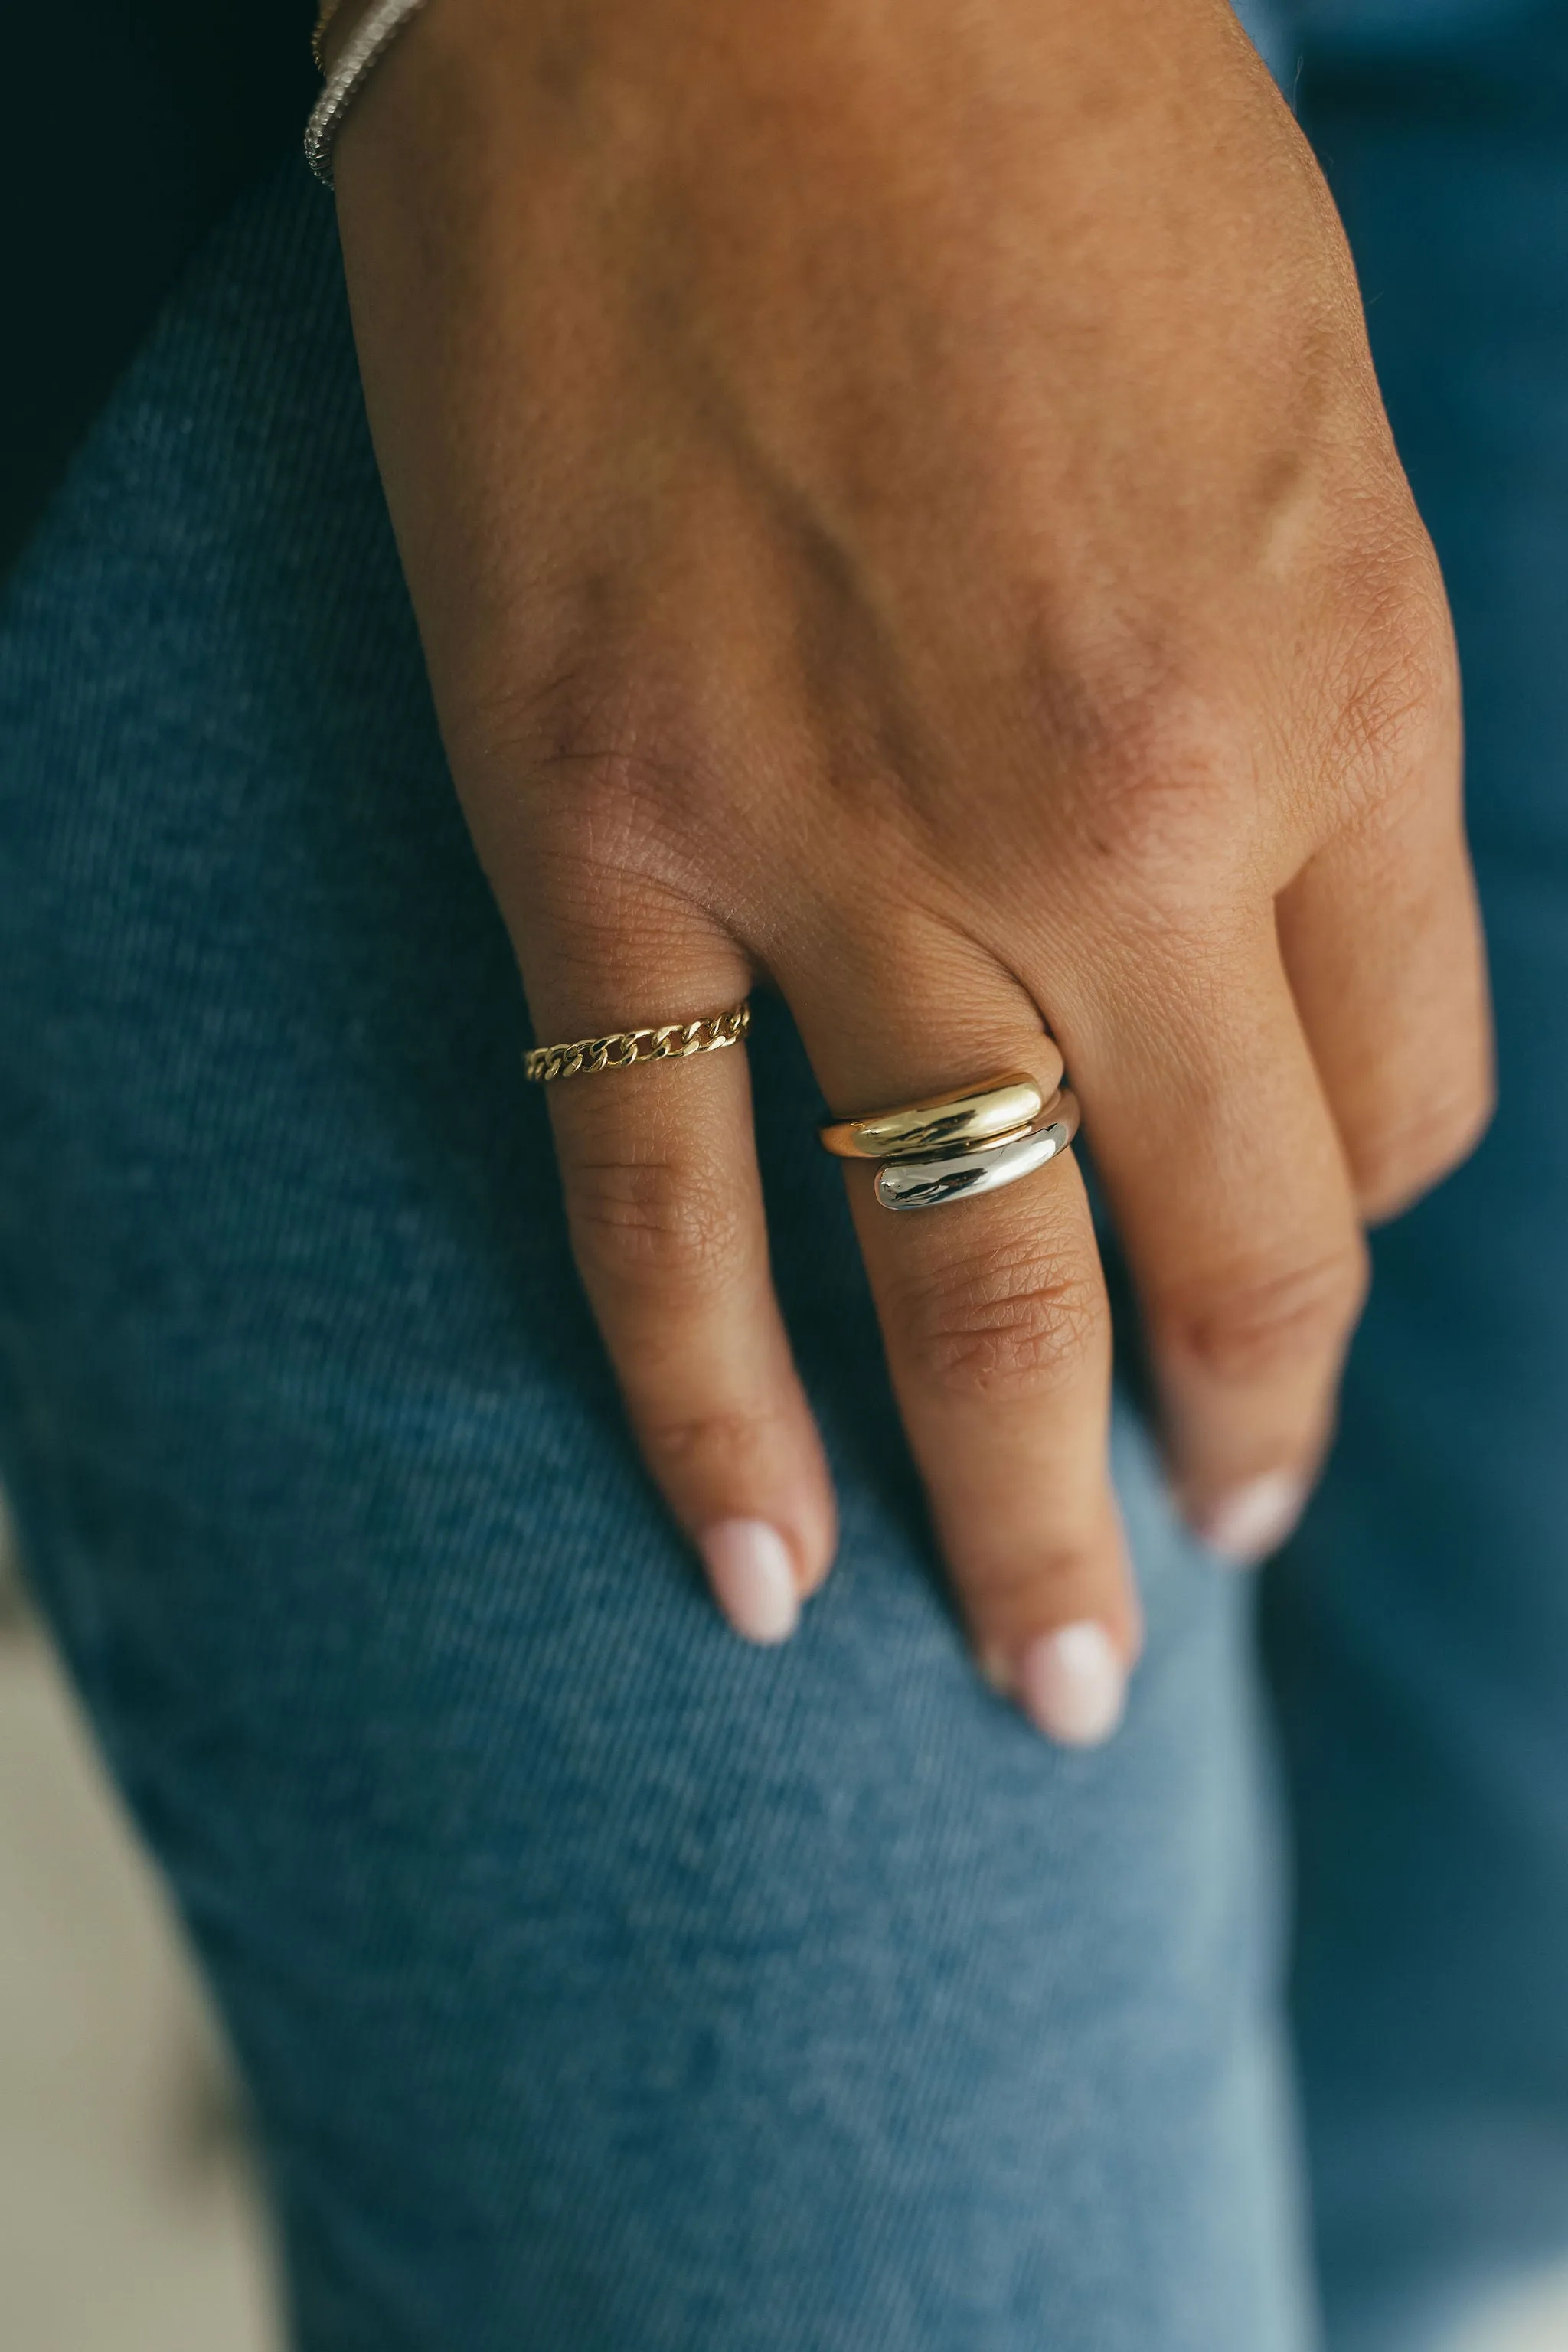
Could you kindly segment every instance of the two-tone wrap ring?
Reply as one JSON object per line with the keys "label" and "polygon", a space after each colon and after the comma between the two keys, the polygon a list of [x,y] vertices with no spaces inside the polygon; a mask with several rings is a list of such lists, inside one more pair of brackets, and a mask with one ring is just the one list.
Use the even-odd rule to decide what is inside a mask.
{"label": "two-tone wrap ring", "polygon": [[992,1080],[858,1118],[832,1122],[818,1129],[823,1147],[838,1158],[879,1160],[875,1193],[884,1209],[906,1211],[942,1205],[1002,1188],[1037,1171],[1068,1148],[1078,1129],[1079,1107],[1070,1089],[1059,1087],[1050,1095],[1026,1073],[1006,1073]]}

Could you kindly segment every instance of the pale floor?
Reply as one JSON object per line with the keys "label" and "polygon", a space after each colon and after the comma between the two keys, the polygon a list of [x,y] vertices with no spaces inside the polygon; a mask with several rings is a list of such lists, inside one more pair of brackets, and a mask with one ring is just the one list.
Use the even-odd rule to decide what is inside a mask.
{"label": "pale floor", "polygon": [[[12,1601],[0,1557],[0,2345],[5,2352],[281,2352],[262,2225],[248,2184],[221,2061],[156,1886],[130,1839],[49,1653]],[[1568,2280],[1537,2293],[1454,2352],[1568,2352]]]}

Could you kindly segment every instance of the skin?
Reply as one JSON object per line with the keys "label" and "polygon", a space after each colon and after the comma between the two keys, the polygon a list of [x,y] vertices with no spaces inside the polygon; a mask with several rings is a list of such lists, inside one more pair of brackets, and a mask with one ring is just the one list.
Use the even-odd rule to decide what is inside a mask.
{"label": "skin", "polygon": [[[1194,1526],[1238,1554],[1279,1537],[1320,1464],[1366,1270],[1363,1232],[1456,1164],[1485,1124],[1491,1087],[1482,957],[1461,823],[1458,682],[1445,594],[1383,416],[1343,235],[1310,150],[1221,0],[433,0],[380,66],[339,142],[339,215],[370,417],[459,795],[515,945],[538,1036],[564,1039],[725,1008],[763,975],[785,996],[834,1112],[865,1112],[1007,1070],[1068,1067],[1145,1313],[1173,1488]],[[845,1171],[900,1406],[981,1664],[1058,1737],[1104,1732],[1141,1633],[1108,1468],[1109,1315],[1082,1181],[1071,1155],[1011,1190],[934,1213],[889,1217],[861,1166]],[[777,1529],[795,1594],[820,1585],[836,1546],[830,1480],[772,1292],[743,1052],[555,1084],[548,1091],[577,1258],[648,1465],[743,1631],[783,1633],[736,1596],[734,1524]],[[1101,1628],[1103,1706],[1073,1701],[1086,1628]]]}

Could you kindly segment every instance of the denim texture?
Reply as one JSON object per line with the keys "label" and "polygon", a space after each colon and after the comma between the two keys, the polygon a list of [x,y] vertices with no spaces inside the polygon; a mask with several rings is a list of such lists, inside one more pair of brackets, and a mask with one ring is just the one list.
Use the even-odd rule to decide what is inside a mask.
{"label": "denim texture", "polygon": [[[1100,1754],[1051,1750],[976,1680],[936,1570],[834,1171],[812,1142],[818,1097],[783,1009],[763,998],[751,1053],[780,1287],[844,1500],[843,1557],[786,1651],[751,1653],[722,1630],[635,1460],[568,1255],[542,1102],[519,1077],[527,1032],[515,971],[452,800],[363,425],[329,204],[291,162],[229,221],[163,318],[68,478],[0,613],[0,1456],[38,1592],[216,1986],[251,2085],[303,2352],[1308,2352],[1318,2341],[1283,2039],[1281,1851],[1247,1591],[1175,1528],[1132,1411],[1118,1414],[1117,1466],[1150,1622],[1126,1729]],[[1568,2240],[1568,1604],[1563,1599],[1565,1323],[1562,626],[1568,541],[1568,318],[1543,283],[1568,233],[1568,153],[1466,126],[1463,93],[1417,123],[1342,71],[1323,120],[1363,263],[1389,281],[1373,319],[1398,426],[1450,566],[1469,661],[1479,843],[1499,966],[1506,1110],[1475,1166],[1387,1237],[1331,1481],[1278,1585],[1273,1642],[1302,1865],[1296,2009],[1332,2352],[1427,2352],[1468,2298]]]}

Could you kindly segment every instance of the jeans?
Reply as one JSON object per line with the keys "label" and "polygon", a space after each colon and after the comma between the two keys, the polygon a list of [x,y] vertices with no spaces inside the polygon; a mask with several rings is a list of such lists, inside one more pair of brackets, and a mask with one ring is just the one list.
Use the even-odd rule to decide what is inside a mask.
{"label": "jeans", "polygon": [[330,206],[291,159],[225,226],[122,383],[8,591],[0,633],[0,1458],[34,1580],[131,1807],[174,1888],[240,2053],[282,2235],[295,2339],[308,2352],[1430,2352],[1473,2301],[1568,2247],[1568,807],[1562,660],[1568,593],[1568,134],[1541,96],[1549,30],[1423,35],[1419,66],[1321,42],[1319,134],[1361,254],[1394,423],[1451,576],[1468,672],[1475,824],[1503,1026],[1504,1110],[1477,1160],[1384,1237],[1330,1477],[1268,1595],[1266,1683],[1247,1585],[1216,1570],[1175,1524],[1133,1407],[1119,1410],[1115,1456],[1150,1627],[1125,1730],[1100,1753],[1053,1751],[974,1675],[930,1544],[809,1073],[783,1008],[763,996],[751,1048],[779,1286],[844,1505],[840,1564],[784,1653],[750,1652],[723,1631],[634,1456],[569,1255],[542,1104],[519,1079],[527,1027],[512,961],[451,795],[363,424]]}

